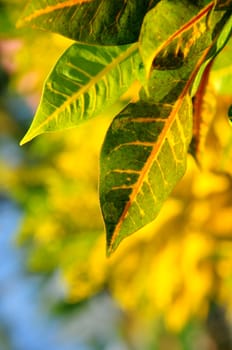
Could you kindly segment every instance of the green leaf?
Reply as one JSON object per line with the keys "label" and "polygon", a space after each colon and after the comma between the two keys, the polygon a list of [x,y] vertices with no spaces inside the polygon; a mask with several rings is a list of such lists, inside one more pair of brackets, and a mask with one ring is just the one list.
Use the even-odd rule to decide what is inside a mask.
{"label": "green leaf", "polygon": [[108,0],[50,0],[49,2],[41,0],[30,0],[18,22],[18,26],[30,25],[30,26],[58,33],[78,41],[106,45],[125,44],[134,42],[138,40],[141,25],[146,12],[156,4],[160,0],[118,0],[116,1]]}
{"label": "green leaf", "polygon": [[[114,251],[123,239],[154,219],[158,213],[163,203],[185,171],[188,148],[192,134],[192,108],[190,99],[187,94],[189,88],[199,67],[192,67],[197,63],[193,60],[190,67],[184,66],[172,71],[154,70],[150,79],[148,89],[149,95],[143,89],[140,94],[141,100],[136,104],[131,104],[118,116],[114,120],[107,133],[102,149],[100,161],[100,199],[107,235],[108,254]],[[203,56],[207,54],[205,51]]]}
{"label": "green leaf", "polygon": [[142,74],[143,69],[140,56],[138,52],[137,44],[107,47],[93,46],[77,43],[71,46],[60,58],[52,71],[45,84],[42,98],[36,114],[29,130],[21,142],[23,144],[29,141],[36,136],[44,132],[55,131],[76,126],[82,122],[98,115],[115,103]]}
{"label": "green leaf", "polygon": [[164,201],[168,196],[179,179],[183,176],[186,166],[186,158],[191,137],[191,100],[187,96],[176,102],[173,106],[169,104],[162,105],[139,102],[135,105],[131,105],[114,120],[108,132],[102,149],[101,158],[100,199],[107,232],[107,242],[109,254],[116,249],[120,241],[154,219],[157,215]]}

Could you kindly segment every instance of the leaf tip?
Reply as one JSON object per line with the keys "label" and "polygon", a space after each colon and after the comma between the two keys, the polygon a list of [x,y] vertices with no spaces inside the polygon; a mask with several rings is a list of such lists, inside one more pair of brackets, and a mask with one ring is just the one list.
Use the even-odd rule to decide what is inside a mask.
{"label": "leaf tip", "polygon": [[118,240],[120,239],[111,239],[108,243],[107,241],[106,256],[109,257],[115,252],[119,245],[122,239]]}
{"label": "leaf tip", "polygon": [[113,251],[112,246],[112,240],[108,240],[107,238],[106,247],[106,257],[108,258],[112,255]]}
{"label": "leaf tip", "polygon": [[107,245],[106,250],[106,257],[108,258],[112,257],[111,256],[112,251],[111,250]]}
{"label": "leaf tip", "polygon": [[26,142],[27,144],[27,141],[24,136],[21,141],[19,143],[20,146],[23,146]]}
{"label": "leaf tip", "polygon": [[127,231],[124,230],[123,233],[121,229],[122,223],[122,221],[120,219],[113,222],[108,222],[107,220],[105,221],[106,241],[106,256],[109,257],[113,254],[121,243],[127,236]]}
{"label": "leaf tip", "polygon": [[110,244],[108,245],[107,243],[106,253],[106,257],[109,258],[110,258],[115,251],[117,247],[118,246],[113,245],[115,244]]}
{"label": "leaf tip", "polygon": [[21,146],[22,146],[33,139],[34,138],[39,134],[32,131],[29,129],[28,131],[22,139],[19,144]]}

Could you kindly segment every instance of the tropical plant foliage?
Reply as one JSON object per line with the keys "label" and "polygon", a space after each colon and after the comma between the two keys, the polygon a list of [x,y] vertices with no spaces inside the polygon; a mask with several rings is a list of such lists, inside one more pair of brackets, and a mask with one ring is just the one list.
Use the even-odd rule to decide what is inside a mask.
{"label": "tropical plant foliage", "polygon": [[[110,292],[127,316],[125,334],[131,334],[137,348],[150,349],[169,349],[173,347],[191,350],[197,348],[197,339],[188,343],[183,335],[188,329],[191,320],[209,319],[206,323],[209,328],[212,302],[227,306],[228,314],[231,310],[232,274],[231,238],[232,192],[232,145],[231,126],[229,122],[232,99],[232,71],[231,67],[232,41],[228,40],[231,33],[231,1],[137,1],[137,12],[134,1],[110,1],[50,1],[50,8],[41,1],[29,1],[19,22],[68,35],[77,41],[69,47],[70,41],[52,34],[11,27],[8,35],[21,35],[26,44],[18,49],[16,63],[20,71],[11,83],[30,105],[34,106],[43,78],[50,71],[44,86],[43,96],[31,129],[24,139],[25,142],[38,133],[69,128],[62,132],[41,136],[22,148],[15,146],[21,157],[17,164],[9,157],[0,164],[1,176],[0,181],[1,193],[8,192],[25,210],[19,241],[28,248],[28,266],[30,270],[48,274],[58,270],[68,287],[66,297],[70,303],[84,301],[99,292]],[[154,332],[158,334],[161,321],[172,331],[179,331],[182,347],[173,341],[167,346],[160,342],[147,346]],[[105,239],[97,190],[100,153],[100,194],[101,204],[108,231],[108,252],[113,251],[123,238],[144,225],[131,239],[127,239],[109,259],[105,258]],[[19,140],[26,126],[11,119],[1,108],[1,130]],[[3,54],[0,65],[8,68]],[[52,69],[53,63],[63,50],[61,57]],[[146,341],[139,344],[143,330]],[[64,18],[69,18],[70,25],[64,25]],[[81,127],[69,129],[85,120]],[[162,206],[157,220],[153,220]],[[219,345],[220,350],[230,348]],[[3,97],[0,104],[8,102]]]}
{"label": "tropical plant foliage", "polygon": [[191,98],[196,97],[198,107],[194,122],[195,126],[192,151],[197,158],[201,134],[199,129],[201,102],[197,100],[198,89],[202,89],[201,82],[207,80],[207,68],[226,44],[231,33],[231,1],[199,1],[195,3],[187,0],[174,2],[169,0],[153,1],[118,1],[113,3],[109,0],[63,1],[52,0],[49,4],[31,0],[27,5],[18,23],[19,26],[26,25],[57,32],[77,41],[59,59],[46,81],[41,102],[29,131],[23,139],[22,144],[42,133],[73,127],[106,111],[116,103],[129,89],[135,83],[140,86],[131,100],[123,99],[122,110],[114,119],[108,130],[101,150],[100,171],[100,200],[107,233],[107,245],[109,254],[117,247],[121,240],[152,221],[158,214],[162,205],[185,172],[187,155],[192,137],[193,111]]}

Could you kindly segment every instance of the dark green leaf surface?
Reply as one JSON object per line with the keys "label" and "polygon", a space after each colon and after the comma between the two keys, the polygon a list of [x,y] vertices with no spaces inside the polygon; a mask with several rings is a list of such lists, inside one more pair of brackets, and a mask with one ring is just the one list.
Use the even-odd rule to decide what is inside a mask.
{"label": "dark green leaf surface", "polygon": [[125,44],[134,42],[138,40],[140,29],[145,13],[156,4],[160,0],[119,0],[115,1],[109,0],[50,0],[49,2],[41,0],[30,0],[22,16],[18,23],[19,26],[27,25],[61,34],[75,40],[90,43],[95,43],[104,45]]}
{"label": "dark green leaf surface", "polygon": [[186,166],[186,157],[191,136],[192,107],[190,98],[186,97],[174,105],[168,103],[164,105],[145,103],[139,103],[135,105],[131,105],[114,120],[107,134],[103,147],[101,157],[100,200],[107,231],[107,241],[109,254],[116,249],[121,240],[153,220],[157,215],[164,201],[168,196],[179,179],[183,176]]}
{"label": "dark green leaf surface", "polygon": [[42,99],[29,131],[22,140],[21,144],[29,141],[36,136],[44,132],[55,131],[76,126],[82,122],[98,115],[115,103],[129,88],[134,81],[139,78],[140,73],[139,69],[141,63],[141,59],[138,51],[137,44],[107,47],[93,46],[75,43],[61,56],[47,80],[45,84]]}

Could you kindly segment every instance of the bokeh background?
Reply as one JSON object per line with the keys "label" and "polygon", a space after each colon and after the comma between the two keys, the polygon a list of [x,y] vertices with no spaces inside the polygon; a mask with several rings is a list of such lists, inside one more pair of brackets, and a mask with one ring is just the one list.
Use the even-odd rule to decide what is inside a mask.
{"label": "bokeh background", "polygon": [[111,258],[106,258],[104,228],[98,198],[99,152],[107,129],[112,119],[112,115],[103,115],[75,129],[40,136],[21,148],[19,143],[29,126],[40,99],[43,82],[61,53],[70,45],[71,41],[60,36],[30,29],[16,29],[15,24],[24,5],[24,0],[0,1],[0,350],[7,350],[157,350],[232,350],[232,128],[227,117],[232,100],[232,39],[227,45],[214,64],[204,100],[201,152],[197,162],[189,155],[187,172],[163,207],[157,220],[124,241]]}

